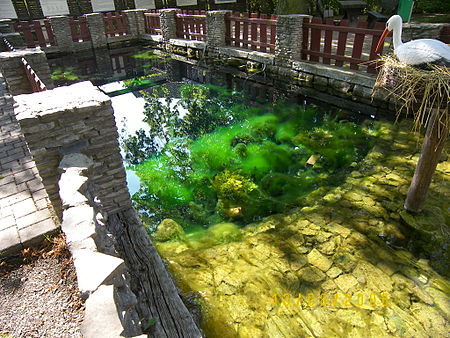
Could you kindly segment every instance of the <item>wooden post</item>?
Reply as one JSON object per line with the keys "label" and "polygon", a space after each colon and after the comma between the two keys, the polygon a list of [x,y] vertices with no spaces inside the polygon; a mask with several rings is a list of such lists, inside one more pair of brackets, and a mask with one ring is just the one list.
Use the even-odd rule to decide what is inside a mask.
{"label": "wooden post", "polygon": [[[422,148],[421,154],[403,207],[408,211],[416,213],[420,212],[426,199],[432,176],[435,170],[443,149],[444,148],[449,131],[449,122],[444,114],[448,114],[448,106],[444,112],[444,110],[434,109],[429,121]],[[439,122],[439,112],[442,111],[443,123]]]}

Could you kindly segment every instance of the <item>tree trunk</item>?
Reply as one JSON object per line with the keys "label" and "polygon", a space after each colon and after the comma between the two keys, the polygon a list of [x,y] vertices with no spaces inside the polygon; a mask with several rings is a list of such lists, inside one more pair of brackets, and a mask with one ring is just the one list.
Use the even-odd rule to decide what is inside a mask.
{"label": "tree trunk", "polygon": [[439,129],[439,109],[434,109],[429,121],[422,148],[421,154],[403,207],[408,211],[416,213],[420,212],[426,199],[432,177],[437,165],[446,142],[449,131],[448,114],[448,107],[447,112],[443,111],[441,115],[445,123],[441,123]]}
{"label": "tree trunk", "polygon": [[200,338],[204,336],[198,328],[192,316],[180,298],[179,292],[149,238],[135,211],[131,208],[108,216],[108,230],[115,236],[116,246],[127,266],[131,276],[130,285],[138,300],[137,310],[144,325],[143,329],[153,337],[164,338],[179,337]]}

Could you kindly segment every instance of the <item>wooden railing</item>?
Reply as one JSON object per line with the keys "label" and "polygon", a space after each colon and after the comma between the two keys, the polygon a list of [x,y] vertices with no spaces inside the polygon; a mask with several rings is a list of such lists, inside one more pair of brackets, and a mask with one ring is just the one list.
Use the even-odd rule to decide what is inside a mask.
{"label": "wooden railing", "polygon": [[[39,92],[47,90],[46,86],[45,85],[31,67],[28,63],[25,58],[21,58],[22,65],[23,63],[25,73],[29,82],[31,88],[33,92]],[[9,41],[5,38],[3,38],[3,41],[5,45],[9,51],[15,51],[15,49]]]}
{"label": "wooden railing", "polygon": [[56,40],[50,23],[48,19],[43,20],[23,21],[15,22],[14,27],[15,31],[22,33],[25,41],[26,46],[30,48],[34,48],[38,46],[43,47],[56,46]]}
{"label": "wooden railing", "polygon": [[86,17],[85,16],[81,16],[77,18],[70,17],[68,18],[73,42],[79,42],[90,41],[91,38],[87,23]]}
{"label": "wooden railing", "polygon": [[206,11],[190,11],[184,10],[176,12],[176,31],[177,37],[190,40],[206,41]]}
{"label": "wooden railing", "polygon": [[367,22],[358,22],[356,27],[349,27],[347,19],[340,21],[339,25],[335,25],[334,21],[329,19],[324,21],[320,18],[312,18],[312,21],[305,17],[303,25],[303,40],[301,52],[302,56],[302,60],[306,60],[328,64],[333,64],[341,68],[345,64],[349,64],[351,69],[358,70],[365,67],[368,73],[376,73],[376,62],[369,62],[378,58],[375,51],[378,41],[385,27],[385,23],[376,23],[373,29],[367,29]]}
{"label": "wooden railing", "polygon": [[231,15],[226,15],[226,42],[228,45],[257,51],[275,53],[276,29],[276,16],[263,14],[234,13]]}
{"label": "wooden railing", "polygon": [[34,92],[39,92],[47,90],[45,84],[40,80],[38,76],[28,63],[25,58],[21,58],[21,60],[24,66],[25,72],[32,90]]}
{"label": "wooden railing", "polygon": [[162,34],[161,30],[160,15],[158,11],[159,10],[151,10],[144,12],[145,27],[145,31],[147,34],[156,35],[160,35]]}
{"label": "wooden railing", "polygon": [[8,51],[15,51],[15,49],[6,38],[3,38],[4,45],[5,45]]}
{"label": "wooden railing", "polygon": [[125,17],[122,13],[118,12],[111,12],[107,13],[104,13],[103,16],[105,28],[105,34],[109,37],[128,35],[128,25]]}

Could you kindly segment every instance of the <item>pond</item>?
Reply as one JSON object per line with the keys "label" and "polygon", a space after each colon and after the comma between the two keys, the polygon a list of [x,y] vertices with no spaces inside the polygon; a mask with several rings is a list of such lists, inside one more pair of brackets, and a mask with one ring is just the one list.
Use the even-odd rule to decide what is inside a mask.
{"label": "pond", "polygon": [[448,246],[450,217],[448,213],[450,163],[446,157],[438,166],[424,213],[418,217],[403,212],[403,203],[418,157],[420,136],[412,132],[408,119],[397,124],[361,114],[353,114],[314,104],[310,98],[297,97],[256,79],[254,75],[242,76],[208,67],[204,61],[183,63],[147,50],[131,52],[129,59],[141,61],[143,71],[130,70],[139,78],[122,77],[122,82],[109,83],[118,78],[98,80],[100,88],[111,95],[122,145],[133,202],[157,249],[166,262],[189,308],[202,310],[201,326],[208,337],[323,337],[446,336],[450,312],[448,272],[450,257]]}

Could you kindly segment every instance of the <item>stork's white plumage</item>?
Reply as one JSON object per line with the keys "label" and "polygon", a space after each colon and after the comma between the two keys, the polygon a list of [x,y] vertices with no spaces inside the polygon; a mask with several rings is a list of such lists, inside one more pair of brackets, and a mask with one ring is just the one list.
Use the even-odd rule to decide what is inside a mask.
{"label": "stork's white plumage", "polygon": [[402,18],[398,15],[394,15],[386,22],[386,28],[382,34],[378,43],[376,50],[377,54],[383,44],[386,37],[392,30],[393,36],[394,53],[401,62],[414,66],[420,66],[429,64],[433,64],[450,67],[450,46],[438,40],[432,39],[423,39],[413,40],[403,44],[401,37],[402,31]]}

